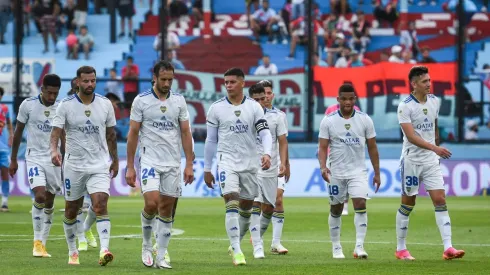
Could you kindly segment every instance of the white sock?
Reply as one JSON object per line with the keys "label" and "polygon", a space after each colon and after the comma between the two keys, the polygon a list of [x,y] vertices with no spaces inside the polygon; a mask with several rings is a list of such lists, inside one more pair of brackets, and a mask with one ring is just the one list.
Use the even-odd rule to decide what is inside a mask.
{"label": "white sock", "polygon": [[280,244],[281,240],[284,223],[284,212],[282,211],[280,212],[274,212],[272,216],[273,233],[273,237],[272,242],[273,245]]}
{"label": "white sock", "polygon": [[168,248],[169,242],[171,238],[171,231],[173,223],[172,217],[164,217],[158,216],[157,219],[158,224],[157,228],[158,232],[158,247],[157,260],[162,260]]}
{"label": "white sock", "polygon": [[251,209],[247,210],[239,209],[239,214],[238,218],[240,233],[240,241],[241,241],[249,229],[251,222],[251,214],[252,210]]}
{"label": "white sock", "polygon": [[[354,216],[354,222],[356,230],[356,246],[360,246],[363,247],[364,242],[367,230],[367,225],[368,219],[366,211],[366,209],[361,210],[357,209],[356,208],[356,212]],[[364,211],[362,212],[357,212],[359,211]]]}
{"label": "white sock", "polygon": [[263,213],[262,211],[262,213],[260,216],[260,234],[262,238],[264,234],[266,232],[271,221],[272,214]]}
{"label": "white sock", "polygon": [[234,253],[241,253],[240,242],[240,232],[238,208],[239,202],[234,200],[227,203],[226,204],[225,227]]}
{"label": "white sock", "polygon": [[250,226],[249,228],[253,246],[260,245],[262,242],[261,238],[260,221],[260,208],[255,206],[252,209],[252,214],[250,218]]}
{"label": "white sock", "polygon": [[69,251],[69,255],[73,255],[73,252],[77,252],[76,245],[76,240],[77,222],[76,218],[72,220],[67,219],[69,218],[64,217],[63,225],[66,239]]}
{"label": "white sock", "polygon": [[89,230],[95,222],[96,220],[96,215],[92,208],[93,207],[89,207],[87,213],[87,215],[83,224],[84,230],[85,232]]}
{"label": "white sock", "polygon": [[101,216],[97,216],[96,218],[97,222],[96,223],[97,231],[99,236],[100,244],[100,251],[110,250],[109,249],[109,242],[110,238],[111,226],[110,220],[108,215],[105,215]]}
{"label": "white sock", "polygon": [[156,228],[154,228],[154,221],[155,215],[151,215],[147,214],[144,210],[141,213],[141,222],[142,228],[143,244],[142,242],[143,248],[150,249],[152,248],[152,239],[151,239],[153,230],[154,231],[156,231]]}
{"label": "white sock", "polygon": [[397,251],[399,251],[407,249],[406,244],[406,239],[408,231],[409,217],[409,215],[413,209],[413,206],[405,205],[402,204],[397,212],[396,219],[396,224],[397,246]]}
{"label": "white sock", "polygon": [[157,218],[155,217],[153,220],[153,224],[152,222],[153,228],[153,232],[156,245],[157,243],[158,245],[158,238],[157,240],[158,232],[157,228],[158,228]]}
{"label": "white sock", "polygon": [[444,250],[446,250],[451,247],[452,247],[451,236],[452,236],[451,229],[451,223],[449,215],[447,210],[447,206],[446,205],[442,205],[440,206],[436,206],[435,209],[435,216],[437,225],[439,229],[444,246]]}
{"label": "white sock", "polygon": [[77,230],[77,236],[79,243],[82,242],[86,242],[86,240],[84,228],[84,223],[86,214],[84,213],[83,213],[82,209],[79,209],[77,217],[77,225],[78,223]]}
{"label": "white sock", "polygon": [[328,220],[330,235],[332,246],[335,247],[341,246],[340,243],[340,236],[342,220],[340,215],[335,217],[330,213]]}
{"label": "white sock", "polygon": [[7,205],[8,203],[8,197],[4,196],[2,196],[2,205]]}
{"label": "white sock", "polygon": [[44,208],[44,220],[42,237],[42,241],[44,246],[45,246],[49,236],[53,221],[53,217],[54,207],[50,208]]}
{"label": "white sock", "polygon": [[42,241],[42,232],[44,217],[43,218],[44,203],[41,203],[33,202],[31,210],[32,210],[32,217],[33,225],[34,237],[34,241]]}

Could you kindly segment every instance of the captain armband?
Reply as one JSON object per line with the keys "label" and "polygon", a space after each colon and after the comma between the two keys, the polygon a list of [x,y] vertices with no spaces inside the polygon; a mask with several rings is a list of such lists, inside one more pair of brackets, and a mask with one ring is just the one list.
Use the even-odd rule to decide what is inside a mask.
{"label": "captain armband", "polygon": [[269,129],[269,127],[267,121],[264,119],[260,119],[256,122],[255,127],[258,134],[261,131],[265,129]]}

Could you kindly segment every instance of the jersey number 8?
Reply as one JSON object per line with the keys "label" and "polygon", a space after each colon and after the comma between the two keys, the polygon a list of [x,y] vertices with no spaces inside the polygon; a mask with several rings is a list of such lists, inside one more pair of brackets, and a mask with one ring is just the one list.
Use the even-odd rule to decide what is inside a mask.
{"label": "jersey number 8", "polygon": [[71,183],[69,179],[65,179],[65,186],[67,190],[71,188]]}

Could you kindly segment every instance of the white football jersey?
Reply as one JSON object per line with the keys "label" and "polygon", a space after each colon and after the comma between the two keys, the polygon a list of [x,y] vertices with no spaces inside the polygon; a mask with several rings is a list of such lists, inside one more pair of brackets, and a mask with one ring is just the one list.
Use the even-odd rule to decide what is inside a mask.
{"label": "white football jersey", "polygon": [[95,93],[92,102],[88,105],[83,104],[80,98],[76,94],[61,101],[56,111],[56,115],[51,126],[65,129],[66,133],[65,162],[75,169],[82,171],[88,171],[92,173],[102,173],[107,172],[111,161],[106,140],[106,127],[114,127],[116,123],[114,112],[114,108],[110,100]]}
{"label": "white football jersey", "polygon": [[26,125],[27,133],[27,145],[25,155],[26,160],[35,163],[52,165],[50,151],[50,138],[52,126],[52,122],[55,116],[59,101],[56,101],[52,106],[45,106],[42,102],[40,95],[28,98],[21,103],[19,108],[19,112],[17,115],[17,120]]}
{"label": "white football jersey", "polygon": [[237,172],[248,171],[256,173],[259,166],[259,161],[256,144],[257,132],[255,125],[260,119],[264,119],[264,111],[258,102],[248,97],[244,96],[244,98],[240,105],[235,106],[225,97],[213,103],[208,110],[207,119],[207,125],[211,127],[218,127],[218,142],[217,157],[219,166]]}
{"label": "white football jersey", "polygon": [[365,153],[366,139],[374,138],[376,135],[372,119],[366,114],[362,112],[354,110],[354,114],[348,119],[343,118],[340,110],[324,117],[321,123],[319,133],[319,138],[328,139],[329,141],[330,152],[328,157],[327,166],[330,169],[332,177],[339,179],[349,179],[357,177],[361,174],[367,172],[367,168],[365,162]]}
{"label": "white football jersey", "polygon": [[[400,102],[398,108],[398,119],[399,123],[411,123],[414,129],[415,133],[425,141],[435,145],[435,121],[438,117],[439,110],[440,106],[437,97],[431,94],[428,94],[426,104],[421,104],[412,94]],[[402,157],[407,159],[415,163],[425,164],[439,162],[439,157],[432,151],[421,148],[409,142],[404,133],[403,142]]]}
{"label": "white football jersey", "polygon": [[[287,128],[284,124],[284,119],[279,110],[274,108],[272,109],[265,109],[265,113],[264,117],[267,121],[272,138],[271,157],[271,165],[269,169],[265,170],[259,169],[258,175],[264,177],[269,177],[278,176],[278,170],[280,161],[279,152],[278,137],[283,135],[287,135]],[[259,158],[264,154],[263,150],[262,141],[259,135],[257,135],[257,150],[259,154]]]}
{"label": "white football jersey", "polygon": [[130,119],[137,122],[141,122],[140,135],[140,145],[139,154],[141,158],[141,162],[163,169],[163,167],[180,167],[181,159],[181,133],[180,122],[189,120],[186,102],[183,96],[169,91],[167,99],[162,102],[151,88],[150,90],[137,96],[132,105]]}

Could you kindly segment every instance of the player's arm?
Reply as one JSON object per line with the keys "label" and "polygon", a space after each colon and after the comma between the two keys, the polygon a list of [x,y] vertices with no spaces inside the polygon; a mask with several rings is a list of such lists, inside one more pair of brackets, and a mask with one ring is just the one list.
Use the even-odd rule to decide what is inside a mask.
{"label": "player's arm", "polygon": [[114,126],[110,127],[106,127],[106,139],[108,147],[110,157],[111,157],[112,162],[117,162],[119,161],[118,157],[117,146],[117,134]]}
{"label": "player's arm", "polygon": [[62,156],[63,160],[65,155],[66,141],[66,133],[64,129],[63,129],[62,133],[60,137],[61,143],[60,148],[60,152]]}
{"label": "player's arm", "polygon": [[130,124],[129,131],[127,137],[127,165],[126,180],[127,184],[131,186],[131,187],[135,187],[136,179],[136,174],[134,166],[134,160],[136,152],[138,141],[138,137],[141,126],[142,123],[131,119]]}
{"label": "player's arm", "polygon": [[[288,142],[286,136],[287,135],[282,135],[278,137],[279,151],[279,155],[281,163],[282,164],[283,164],[285,168],[289,166],[288,153]],[[281,176],[284,175],[283,173]],[[282,172],[285,173],[285,171]]]}
{"label": "player's arm", "polygon": [[50,147],[51,157],[52,163],[56,166],[61,166],[61,163],[62,159],[61,155],[58,151],[58,143],[62,134],[63,130],[64,129],[54,126],[53,127],[51,132],[50,141]]}
{"label": "player's arm", "polygon": [[318,158],[319,163],[322,176],[325,181],[329,182],[329,176],[328,178],[329,171],[327,167],[328,150],[329,144],[330,135],[329,130],[329,125],[327,119],[327,117],[324,117],[320,125],[319,133]]}
{"label": "player's arm", "polygon": [[438,123],[438,119],[435,119],[435,142],[436,146],[439,146],[440,144],[440,137]]}
{"label": "player's arm", "polygon": [[[184,179],[185,185],[192,183],[194,179],[193,170],[193,162],[194,158],[193,153],[193,140],[191,131],[190,126],[190,122],[188,119],[184,121],[180,121],[181,137],[182,145],[186,159],[184,174]],[[187,114],[187,109],[186,112]]]}
{"label": "player's arm", "polygon": [[119,161],[117,149],[117,135],[115,127],[116,125],[116,121],[113,104],[108,100],[106,102],[106,107],[108,110],[107,116],[105,121],[106,131],[106,140],[110,157],[112,161],[109,170],[112,176],[112,179],[116,177],[119,171]]}
{"label": "player's arm", "polygon": [[373,185],[375,185],[376,186],[375,193],[378,191],[381,183],[380,180],[380,167],[379,154],[376,142],[376,138],[374,137],[366,140],[366,141],[368,148],[368,153],[374,170]]}
{"label": "player's arm", "polygon": [[211,124],[208,119],[207,126],[207,136],[205,141],[204,152],[204,170],[205,174],[204,178],[206,184],[209,188],[214,189],[213,185],[214,181],[214,177],[211,172],[212,163],[213,159],[216,154],[218,142],[218,127]]}

